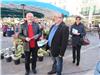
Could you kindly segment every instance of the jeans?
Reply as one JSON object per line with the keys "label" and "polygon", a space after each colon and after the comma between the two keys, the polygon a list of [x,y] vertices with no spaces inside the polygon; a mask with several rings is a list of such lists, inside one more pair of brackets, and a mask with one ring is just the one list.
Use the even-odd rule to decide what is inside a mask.
{"label": "jeans", "polygon": [[63,66],[63,57],[58,57],[60,56],[56,57],[51,58],[53,59],[53,63],[52,70],[56,71],[57,75],[61,75],[62,70]]}

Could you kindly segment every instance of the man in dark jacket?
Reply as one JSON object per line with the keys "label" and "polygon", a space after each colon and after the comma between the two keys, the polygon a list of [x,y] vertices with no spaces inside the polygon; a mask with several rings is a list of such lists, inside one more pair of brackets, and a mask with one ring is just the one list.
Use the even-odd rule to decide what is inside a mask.
{"label": "man in dark jacket", "polygon": [[70,32],[72,36],[72,43],[73,53],[72,51],[73,55],[73,63],[75,63],[76,58],[77,60],[77,61],[76,65],[79,66],[80,58],[80,56],[81,44],[82,46],[81,39],[84,38],[82,37],[86,35],[85,28],[84,30],[84,25],[80,22],[81,18],[82,17],[78,16],[76,17],[76,21],[71,27],[71,31]]}
{"label": "man in dark jacket", "polygon": [[63,17],[65,17],[61,14],[57,14],[55,18],[55,24],[51,27],[48,38],[48,46],[50,47],[52,58],[53,56],[53,62],[52,69],[49,73],[48,71],[48,74],[52,74],[57,73],[57,75],[61,75],[63,64],[63,57],[67,46],[69,34],[69,29],[65,24],[63,21]]}
{"label": "man in dark jacket", "polygon": [[32,52],[32,70],[34,74],[37,73],[36,68],[37,54],[38,46],[37,45],[37,41],[41,35],[41,32],[39,28],[38,23],[37,25],[34,21],[33,23],[33,18],[34,18],[32,13],[27,13],[26,16],[26,22],[25,23],[21,25],[21,30],[20,31],[19,38],[21,38],[24,42],[25,57],[25,67],[26,71],[25,75],[29,75],[30,69],[30,58]]}

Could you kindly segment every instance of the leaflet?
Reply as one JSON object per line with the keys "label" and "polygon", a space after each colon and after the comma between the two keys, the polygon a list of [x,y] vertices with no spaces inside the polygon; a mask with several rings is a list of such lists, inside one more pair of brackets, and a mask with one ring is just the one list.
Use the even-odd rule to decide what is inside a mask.
{"label": "leaflet", "polygon": [[78,32],[78,30],[74,28],[73,27],[72,32],[73,34],[77,34]]}

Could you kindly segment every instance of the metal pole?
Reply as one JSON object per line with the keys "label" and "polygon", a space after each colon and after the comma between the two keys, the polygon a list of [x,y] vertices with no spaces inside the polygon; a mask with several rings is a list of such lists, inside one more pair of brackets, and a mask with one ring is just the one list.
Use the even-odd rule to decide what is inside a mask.
{"label": "metal pole", "polygon": [[25,4],[21,4],[23,12],[23,18],[25,18],[25,11],[24,10]]}

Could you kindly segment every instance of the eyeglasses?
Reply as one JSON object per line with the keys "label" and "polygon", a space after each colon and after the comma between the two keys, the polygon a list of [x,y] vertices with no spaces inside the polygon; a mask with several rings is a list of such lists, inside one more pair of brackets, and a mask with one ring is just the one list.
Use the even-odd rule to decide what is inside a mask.
{"label": "eyeglasses", "polygon": [[61,19],[63,18],[61,17],[56,17]]}

